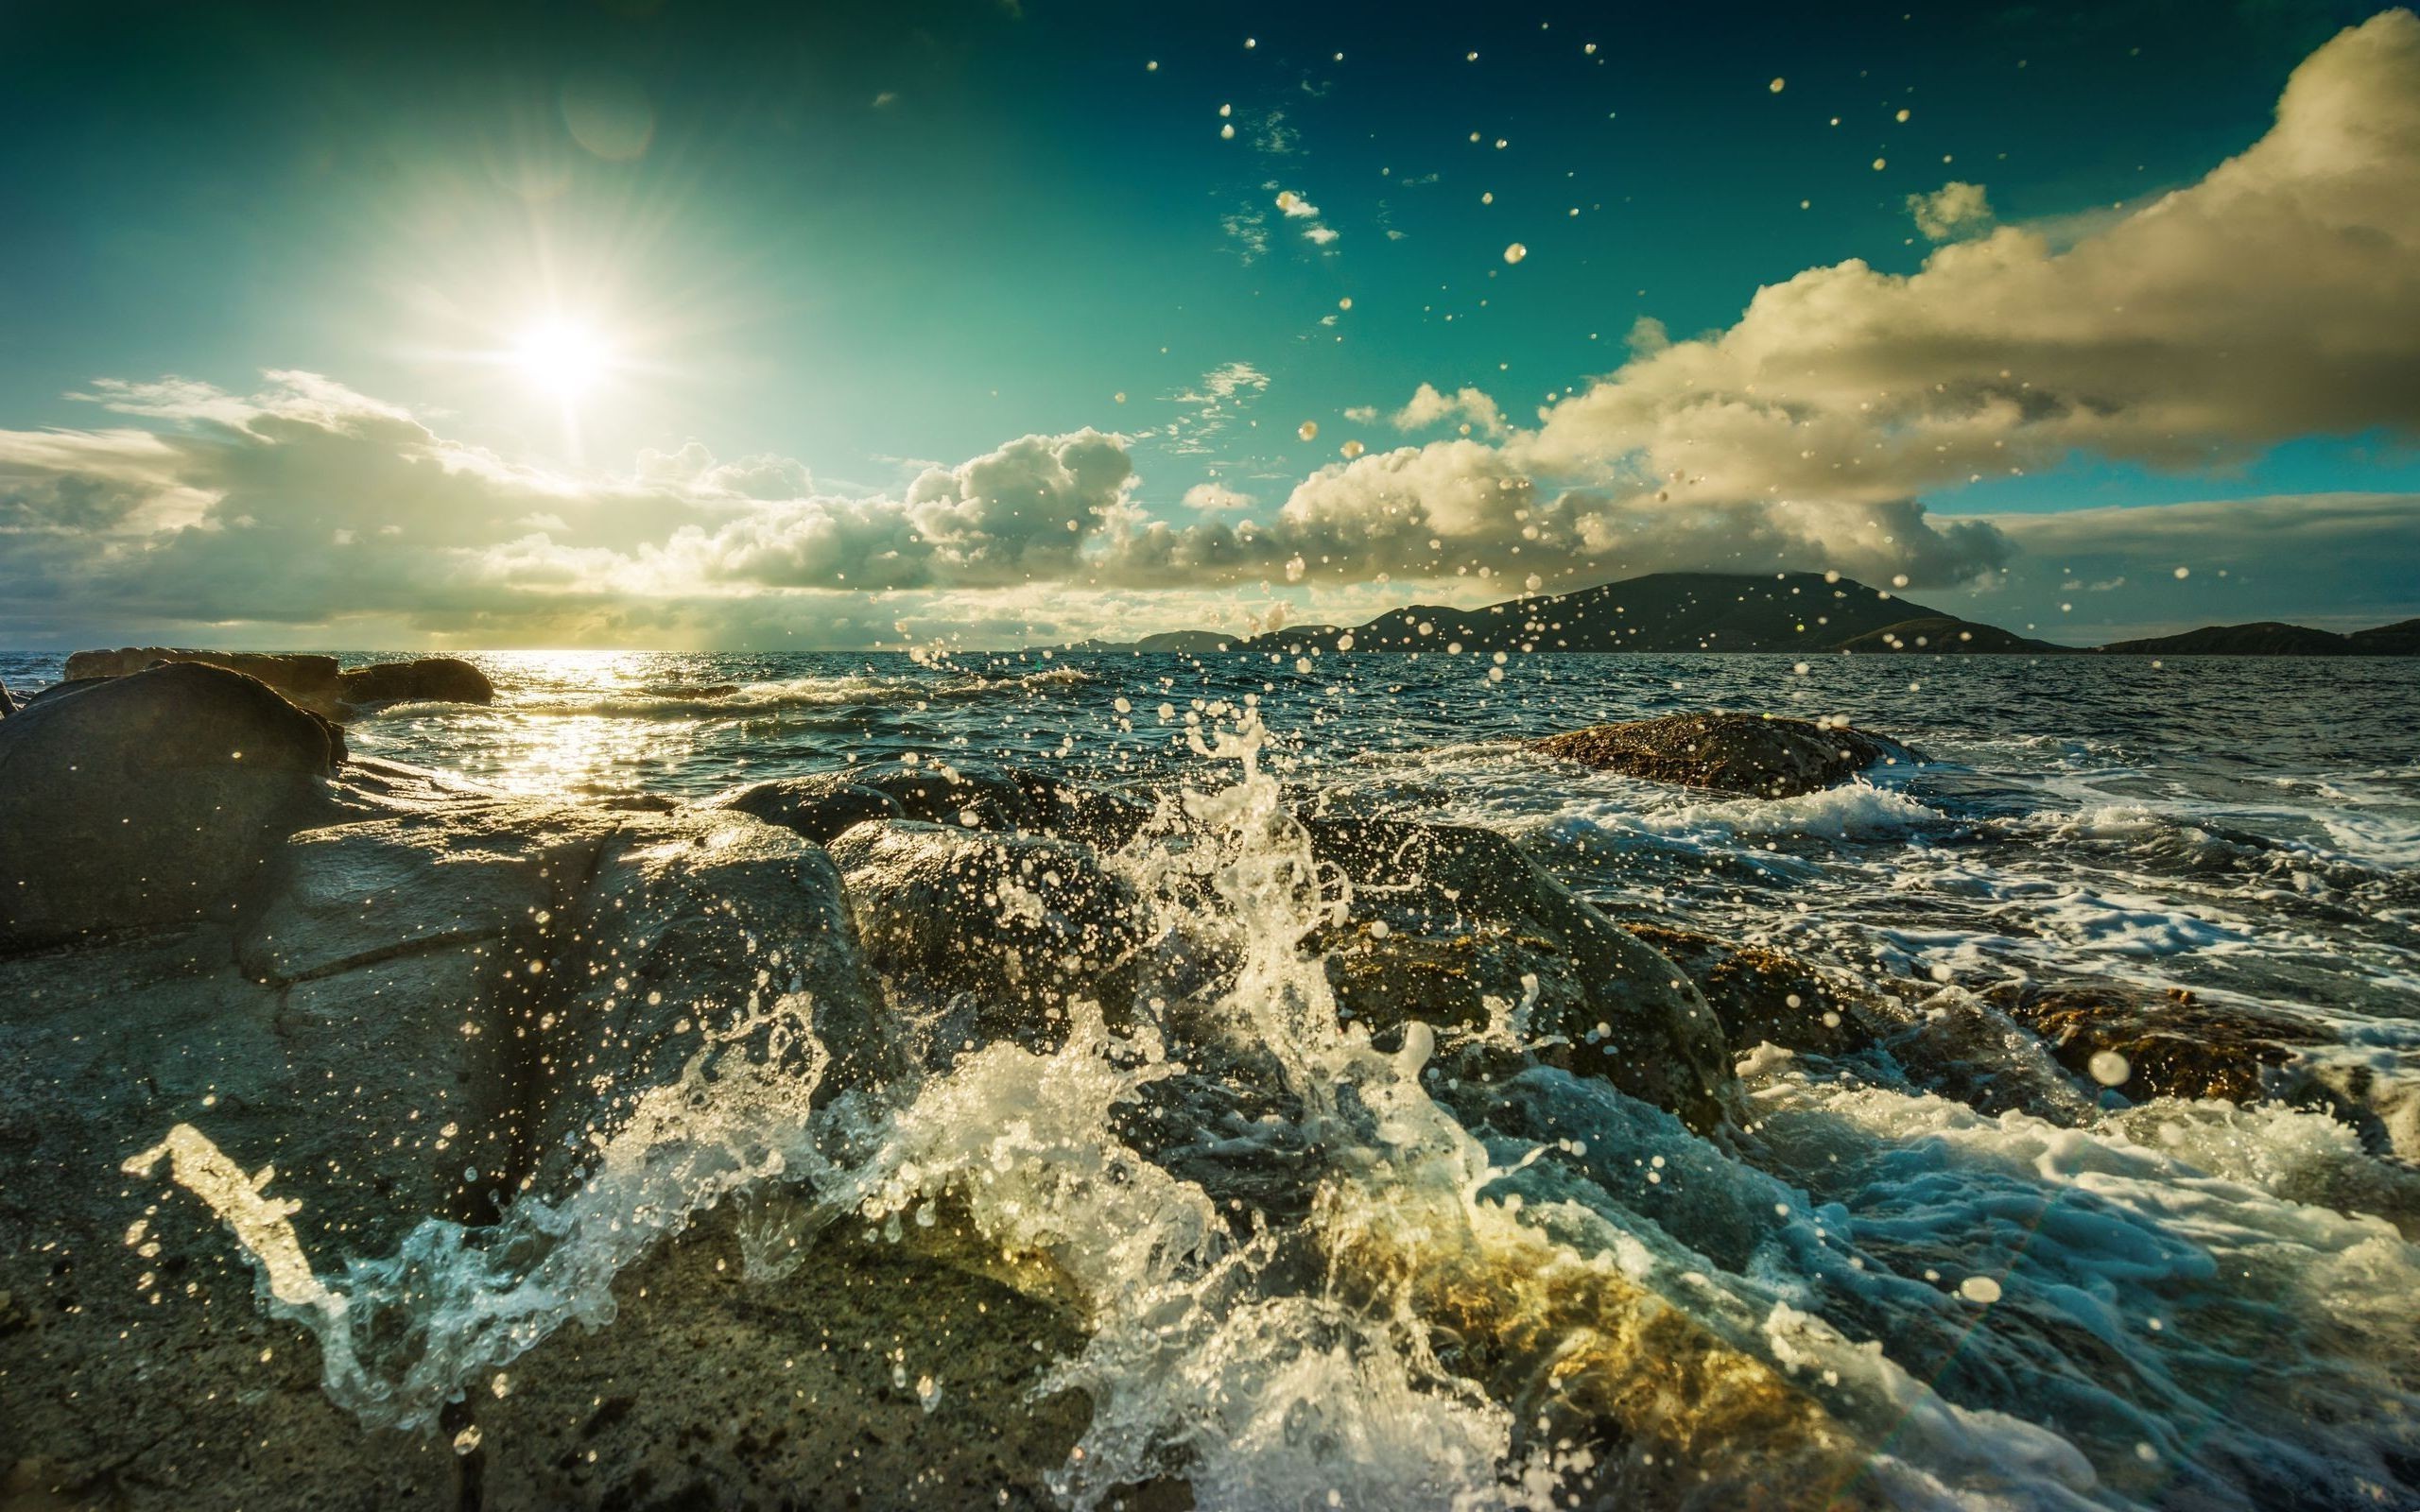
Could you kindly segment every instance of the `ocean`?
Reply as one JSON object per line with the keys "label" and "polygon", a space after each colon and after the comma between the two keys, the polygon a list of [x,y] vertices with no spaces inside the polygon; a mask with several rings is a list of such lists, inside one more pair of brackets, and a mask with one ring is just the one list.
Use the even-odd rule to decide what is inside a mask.
{"label": "ocean", "polygon": [[[1236,861],[1198,902],[1253,961],[1230,1007],[1279,1049],[1295,1100],[1235,1140],[1317,1169],[1322,1199],[1223,1238],[1199,1187],[1120,1146],[1118,1114],[1177,1062],[1077,1035],[1058,1056],[969,1055],[814,1180],[880,1223],[993,1156],[965,1133],[1022,1120],[1037,1164],[1119,1148],[1117,1186],[1029,1177],[988,1221],[1072,1236],[1070,1270],[1095,1297],[1092,1342],[1056,1368],[1094,1396],[1096,1423],[1058,1486],[1070,1503],[1095,1506],[1179,1451],[1200,1506],[1530,1506],[1577,1483],[1607,1500],[1741,1505],[1737,1466],[1797,1466],[1809,1502],[1944,1507],[2360,1507],[2420,1505],[2420,660],[1937,657],[1308,655],[479,654],[499,693],[493,706],[393,705],[347,727],[350,748],[528,796],[615,803],[699,799],[752,781],[887,760],[1014,765],[1146,797],[1191,791],[1196,823],[1285,808],[1487,827],[1619,920],[1771,947],[1906,1005],[1893,1032],[1830,1055],[1735,1043],[1743,1111],[1705,1135],[1599,1082],[1535,1069],[1499,1086],[1445,1086],[1340,1028],[1301,945],[1306,917]],[[1383,1247],[1410,1265],[1492,1267],[1555,1356],[1651,1390],[1671,1336],[1788,1389],[1789,1412],[1675,1365],[1662,1404],[1678,1461],[1578,1467],[1530,1397],[1486,1383],[1437,1328],[1281,1261],[1288,1227],[1325,1226],[1327,1255]],[[1920,748],[1926,762],[1797,799],[1734,799],[1596,772],[1530,753],[1525,741],[1588,724],[1716,708],[1839,717]],[[2127,1073],[2081,1072],[2011,1014],[2028,991],[2079,987],[2176,1011],[2179,1035],[2221,1051],[2230,1022],[2274,1045],[2257,1101],[2127,1095]],[[0,679],[21,695],[59,676],[58,658],[0,655]],[[1090,1082],[1041,1074],[1090,1054]]]}

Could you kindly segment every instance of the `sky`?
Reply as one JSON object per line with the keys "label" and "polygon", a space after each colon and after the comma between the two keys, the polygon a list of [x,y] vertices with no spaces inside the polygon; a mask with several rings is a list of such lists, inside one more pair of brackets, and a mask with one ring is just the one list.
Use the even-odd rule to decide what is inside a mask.
{"label": "sky", "polygon": [[522,4],[0,6],[0,647],[147,642],[270,647],[981,648],[1167,629],[1357,621],[1409,601],[1472,605],[1662,570],[1834,570],[1939,607],[2073,644],[2265,617],[2349,629],[2420,614],[2420,19],[2326,0],[1926,7],[1158,6],[974,0],[744,8],[654,0]]}

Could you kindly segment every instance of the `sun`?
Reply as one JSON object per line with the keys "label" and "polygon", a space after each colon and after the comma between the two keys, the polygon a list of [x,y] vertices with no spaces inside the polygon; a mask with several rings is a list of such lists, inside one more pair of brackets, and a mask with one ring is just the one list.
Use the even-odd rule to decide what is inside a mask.
{"label": "sun", "polygon": [[554,318],[527,327],[515,341],[510,357],[529,383],[549,394],[566,401],[576,399],[598,383],[612,363],[612,352],[603,339],[593,330],[577,322]]}

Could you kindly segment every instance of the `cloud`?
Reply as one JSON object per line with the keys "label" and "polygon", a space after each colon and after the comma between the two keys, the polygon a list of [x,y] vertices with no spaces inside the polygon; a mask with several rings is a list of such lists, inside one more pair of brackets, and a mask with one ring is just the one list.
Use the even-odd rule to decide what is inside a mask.
{"label": "cloud", "polygon": [[2420,580],[2411,569],[2420,558],[2420,496],[2386,493],[2325,493],[1999,516],[1996,522],[2015,548],[2005,566],[1961,593],[1933,603],[2018,627],[2032,623],[2046,638],[2083,644],[2169,632],[2208,624],[2281,619],[2345,631],[2420,616]]}
{"label": "cloud", "polygon": [[[405,411],[314,375],[281,371],[250,397],[188,381],[92,385],[87,398],[165,428],[0,433],[0,638],[19,642],[145,627],[262,627],[372,625],[412,638],[663,639],[684,626],[748,621],[732,601],[840,590],[1011,590],[1075,576],[1087,547],[1127,514],[1133,470],[1123,438],[1091,430],[1020,438],[953,468],[927,468],[900,490],[863,498],[817,493],[800,464],[771,455],[721,464],[700,445],[644,455],[629,475],[569,477],[522,466],[441,437]],[[825,603],[818,621],[846,619]]]}
{"label": "cloud", "polygon": [[1954,180],[1931,194],[1909,195],[1907,206],[1920,232],[1931,241],[1949,241],[1989,231],[1996,217],[1982,185]]}
{"label": "cloud", "polygon": [[1218,482],[1203,482],[1188,488],[1181,498],[1186,507],[1204,511],[1233,511],[1252,508],[1256,502],[1250,496]]}
{"label": "cloud", "polygon": [[1589,472],[1716,507],[1771,499],[1868,506],[2047,464],[2078,451],[2178,470],[2241,461],[2288,438],[2420,428],[2420,20],[2398,9],[2339,34],[2294,70],[2267,135],[2195,184],[2139,207],[2064,248],[2022,225],[1939,247],[1914,275],[1888,275],[1857,261],[1808,270],[1756,294],[1739,321],[1718,335],[1639,351],[1624,368],[1547,411],[1525,455],[1535,469]]}
{"label": "cloud", "polygon": [[1392,426],[1408,432],[1461,418],[1466,435],[1473,429],[1492,438],[1505,435],[1507,427],[1495,400],[1475,387],[1465,387],[1449,396],[1427,383],[1421,384],[1409,403],[1390,418]]}
{"label": "cloud", "polygon": [[1266,214],[1256,208],[1249,208],[1221,217],[1221,226],[1227,236],[1238,244],[1238,256],[1242,262],[1249,264],[1267,254],[1269,243]]}
{"label": "cloud", "polygon": [[1322,220],[1319,207],[1292,189],[1278,189],[1274,202],[1276,207],[1287,218],[1305,221],[1303,235],[1316,245],[1325,248],[1339,239],[1340,233]]}
{"label": "cloud", "polygon": [[1270,385],[1268,375],[1254,365],[1242,361],[1231,361],[1206,371],[1197,383],[1169,397],[1173,403],[1188,407],[1170,423],[1167,431],[1168,450],[1180,455],[1204,455],[1213,450],[1210,443]]}

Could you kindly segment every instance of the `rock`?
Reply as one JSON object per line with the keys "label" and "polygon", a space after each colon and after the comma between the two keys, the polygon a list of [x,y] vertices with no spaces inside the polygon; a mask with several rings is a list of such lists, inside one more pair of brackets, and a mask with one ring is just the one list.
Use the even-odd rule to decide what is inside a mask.
{"label": "rock", "polygon": [[15,713],[17,706],[5,682],[0,682],[0,718],[4,718]]}
{"label": "rock", "polygon": [[223,915],[282,837],[331,812],[330,778],[342,757],[341,740],[331,726],[248,677],[203,663],[167,664],[37,701],[0,725],[0,952],[103,932]]}
{"label": "rock", "polygon": [[1080,842],[1047,835],[981,833],[943,825],[894,820],[855,826],[835,842],[830,854],[844,875],[863,948],[875,970],[939,1003],[969,993],[972,1023],[951,1042],[1010,1038],[1031,1048],[1049,1049],[1065,1039],[1064,1006],[1075,996],[1099,1001],[1114,1023],[1132,1006],[1132,972],[1126,969],[1144,934],[1132,887],[1103,871],[1093,850]]}
{"label": "rock", "polygon": [[456,658],[424,658],[406,662],[375,663],[344,671],[337,679],[339,697],[348,706],[403,701],[423,701],[488,704],[493,702],[494,689],[487,676],[472,663]]}
{"label": "rock", "polygon": [[1770,946],[1731,942],[1700,932],[1634,922],[1628,930],[1679,966],[1714,1009],[1735,1054],[1767,1042],[1800,1052],[1837,1057],[1865,1047],[1882,1034],[1905,1025],[1906,1011],[1807,962]]}
{"label": "rock", "polygon": [[331,717],[337,713],[338,662],[334,656],[307,654],[271,654],[145,647],[73,652],[64,665],[62,681],[131,676],[162,662],[211,665],[244,674],[274,689],[298,705]]}
{"label": "rock", "polygon": [[1604,1077],[1624,1092],[1676,1114],[1702,1131],[1719,1122],[1730,1068],[1722,1029],[1713,1010],[1675,966],[1553,879],[1502,834],[1477,828],[1328,817],[1306,822],[1318,859],[1340,868],[1356,887],[1349,919],[1307,942],[1323,954],[1340,1008],[1382,1035],[1413,1018],[1482,1039],[1499,1022],[1539,1044],[1536,1058],[1576,1073]]}
{"label": "rock", "polygon": [[1024,769],[883,762],[816,776],[769,781],[728,792],[711,800],[709,806],[735,809],[780,824],[821,844],[864,820],[895,817],[989,831],[1055,833],[1113,850],[1132,837],[1151,816],[1150,807],[1118,795],[1080,787]]}
{"label": "rock", "polygon": [[[375,763],[342,786],[330,821],[286,839],[202,919],[87,948],[0,956],[0,1291],[32,1321],[0,1329],[9,1430],[43,1450],[24,1494],[134,1507],[480,1504],[483,1477],[500,1488],[487,1506],[577,1503],[559,1467],[531,1460],[551,1434],[525,1415],[510,1438],[458,1458],[445,1438],[472,1420],[458,1403],[439,1437],[368,1430],[322,1395],[318,1349],[256,1303],[254,1269],[218,1214],[253,1208],[291,1223],[296,1261],[327,1279],[349,1258],[382,1263],[424,1219],[486,1224],[510,1197],[567,1197],[597,1136],[616,1129],[640,1096],[683,1079],[715,1032],[779,1084],[811,1058],[804,1044],[734,1022],[777,998],[835,1046],[831,1087],[880,1078],[886,1043],[835,868],[798,836],[735,814],[636,816],[502,800]],[[592,1353],[564,1337],[537,1378],[579,1381],[583,1353],[630,1380],[653,1350],[662,1387],[689,1389],[645,1421],[709,1426],[700,1382],[731,1377],[715,1346],[767,1368],[729,1386],[743,1393],[778,1378],[768,1354],[802,1358],[797,1312],[830,1313],[820,1290],[779,1309],[715,1289],[702,1275],[725,1250],[685,1247],[676,1237],[628,1277],[637,1326]],[[944,1458],[964,1474],[1025,1404],[1017,1391],[961,1380],[961,1400],[994,1400],[1002,1423],[977,1439],[938,1435],[898,1452]],[[95,685],[56,709],[174,679],[245,679],[182,665]],[[1000,1314],[1013,1300],[908,1267],[917,1296],[965,1296]],[[655,1451],[627,1435],[599,1439],[636,1478]],[[648,1170],[709,1170],[721,1156],[670,1147]],[[864,1328],[895,1338],[912,1314],[867,1305]],[[381,1324],[362,1326],[389,1364],[415,1346]],[[700,1289],[649,1307],[649,1281]],[[1055,1460],[1036,1457],[1019,1471],[1030,1482]]]}
{"label": "rock", "polygon": [[615,1318],[608,1329],[564,1328],[510,1367],[504,1396],[477,1384],[466,1405],[480,1435],[484,1512],[544,1512],[557,1508],[797,1506],[1058,1508],[1044,1477],[1063,1463],[1092,1417],[1080,1392],[1039,1392],[1050,1365],[1082,1347],[1080,1318],[988,1275],[998,1259],[954,1220],[907,1226],[900,1242],[886,1241],[846,1222],[817,1231],[784,1217],[781,1202],[741,1198],[651,1252],[614,1282]]}
{"label": "rock", "polygon": [[838,871],[821,850],[791,833],[739,815],[694,814],[663,818],[629,818],[600,849],[576,900],[560,919],[539,1041],[534,1170],[541,1190],[562,1190],[599,1138],[620,1125],[645,1092],[677,1080],[711,1028],[735,1052],[794,1075],[807,1071],[814,1053],[793,1031],[808,1026],[830,1058],[814,1100],[890,1080],[899,1061],[878,994],[863,960]]}
{"label": "rock", "polygon": [[1768,798],[1790,797],[1846,782],[1873,765],[1914,764],[1926,758],[1890,740],[1850,729],[1769,715],[1714,713],[1597,726],[1550,737],[1534,746],[1544,753],[1637,777],[1729,793]]}
{"label": "rock", "polygon": [[2111,1086],[2136,1103],[2162,1096],[2251,1102],[2263,1098],[2266,1073],[2298,1058],[2301,1047],[2325,1042],[2328,1037],[2314,1028],[2256,1009],[2212,1005],[2181,988],[2161,993],[2116,982],[2008,983],[1986,995],[2042,1040],[2057,1060],[2088,1086]]}

